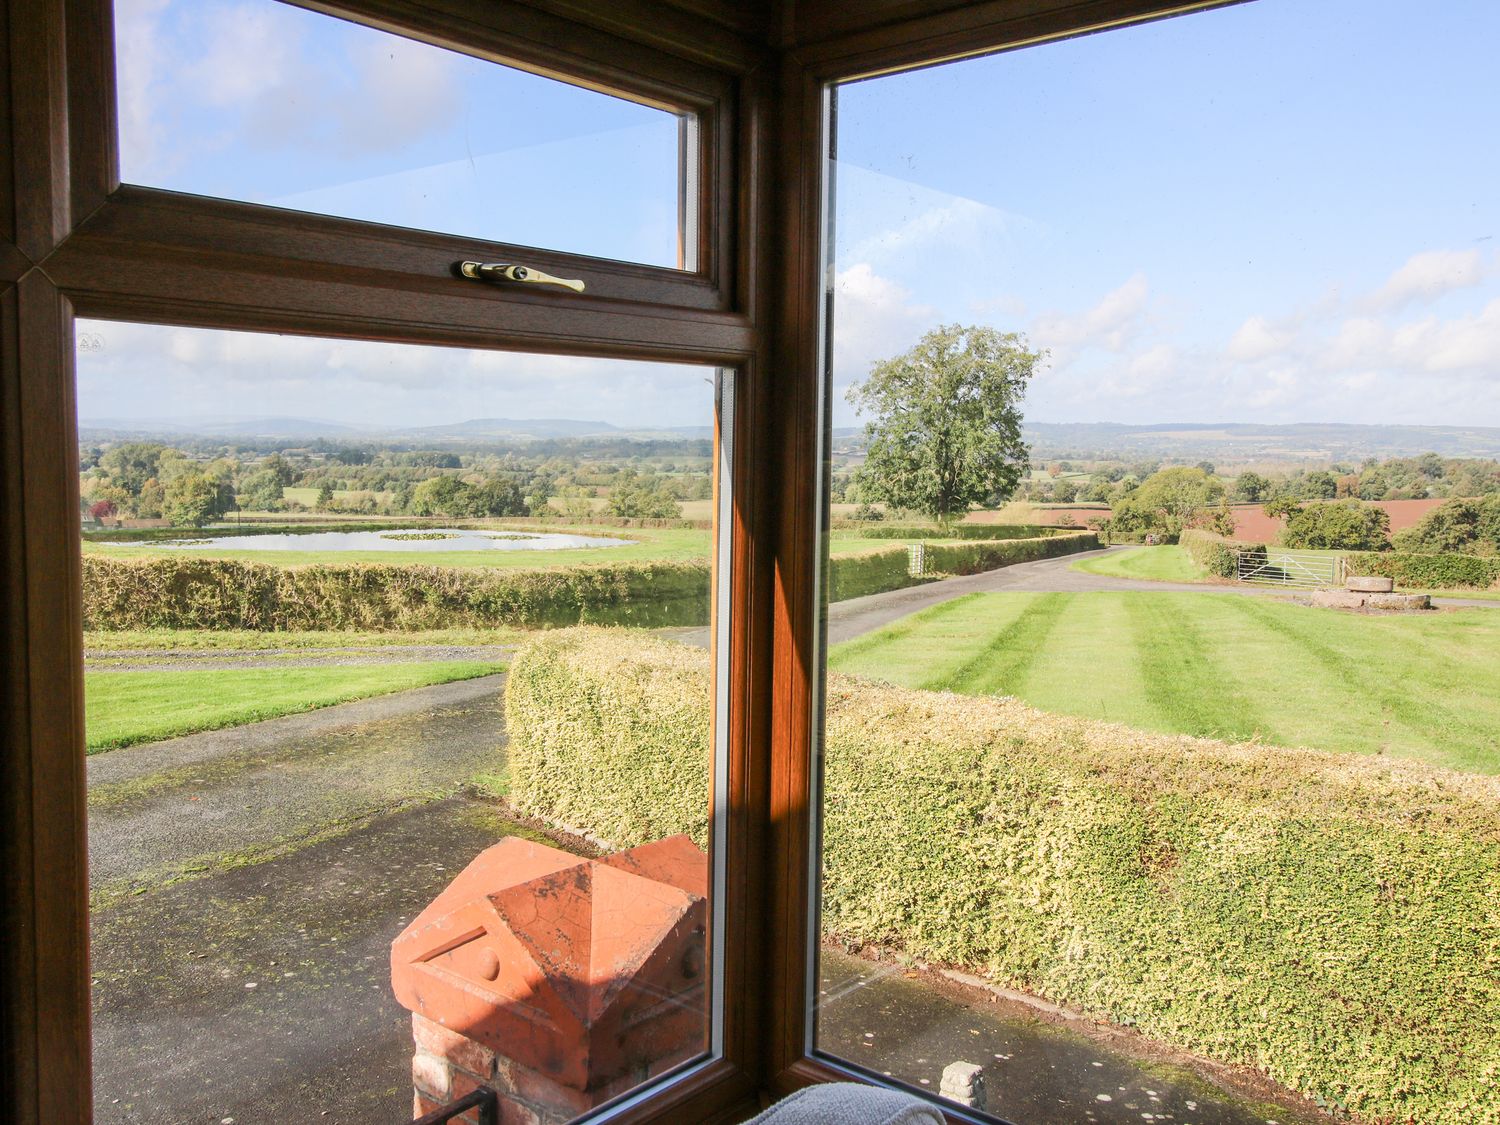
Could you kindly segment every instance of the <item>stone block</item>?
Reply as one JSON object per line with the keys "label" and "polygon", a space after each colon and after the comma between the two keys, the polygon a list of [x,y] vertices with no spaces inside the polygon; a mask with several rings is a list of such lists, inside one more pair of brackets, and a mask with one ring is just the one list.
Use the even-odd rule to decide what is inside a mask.
{"label": "stone block", "polygon": [[942,1097],[967,1107],[984,1108],[984,1074],[982,1065],[958,1061],[949,1064],[943,1071],[939,1092]]}
{"label": "stone block", "polygon": [[1358,609],[1364,607],[1368,595],[1353,592],[1332,590],[1319,590],[1313,592],[1309,599],[1311,604],[1326,607]]}
{"label": "stone block", "polygon": [[1352,576],[1347,578],[1345,583],[1347,591],[1362,593],[1388,593],[1394,590],[1394,584],[1392,579],[1388,577],[1372,576]]}
{"label": "stone block", "polygon": [[1424,594],[1369,594],[1365,603],[1371,608],[1386,610],[1413,611],[1426,610],[1431,608],[1431,596]]}

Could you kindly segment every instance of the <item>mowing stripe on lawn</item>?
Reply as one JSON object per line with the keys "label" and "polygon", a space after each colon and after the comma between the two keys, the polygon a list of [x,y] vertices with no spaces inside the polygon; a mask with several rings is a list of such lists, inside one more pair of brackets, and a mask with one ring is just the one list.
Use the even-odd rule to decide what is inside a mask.
{"label": "mowing stripe on lawn", "polygon": [[[1236,610],[1305,650],[1348,690],[1349,707],[1367,699],[1409,735],[1394,745],[1398,752],[1435,761],[1451,768],[1492,770],[1496,738],[1493,724],[1441,704],[1435,692],[1451,687],[1463,673],[1456,665],[1449,676],[1428,667],[1429,684],[1411,684],[1399,675],[1403,669],[1391,667],[1390,647],[1370,643],[1368,635],[1349,636],[1335,610],[1317,611],[1299,607],[1271,607],[1247,598],[1238,600]],[[1346,651],[1332,642],[1343,631],[1355,651]]]}
{"label": "mowing stripe on lawn", "polygon": [[[1024,700],[1044,710],[1176,733],[1148,697],[1140,665],[1130,638],[1130,626],[1121,595],[1108,592],[1088,592],[1070,595],[1068,602],[1031,669],[1025,687]],[[992,594],[997,599],[1016,595]]]}
{"label": "mowing stripe on lawn", "polygon": [[906,638],[918,630],[939,622],[963,610],[982,596],[977,592],[956,597],[911,614],[861,637],[839,644],[832,655],[830,663],[841,668],[876,650]]}
{"label": "mowing stripe on lawn", "polygon": [[1227,675],[1215,651],[1187,613],[1180,599],[1197,595],[1139,593],[1122,595],[1132,627],[1131,639],[1137,653],[1147,696],[1175,729],[1195,735],[1240,740],[1252,738],[1265,726],[1258,710]]}
{"label": "mowing stripe on lawn", "polygon": [[980,652],[951,672],[934,677],[922,685],[926,690],[944,690],[967,694],[989,694],[1002,691],[1011,695],[1019,695],[1025,678],[1072,595],[1049,593],[1038,597],[1027,606],[1009,627],[1001,630]]}
{"label": "mowing stripe on lawn", "polygon": [[923,618],[910,632],[893,625],[897,635],[886,643],[870,646],[849,658],[843,645],[834,650],[830,665],[836,670],[891,682],[906,687],[917,687],[955,671],[1000,632],[1009,627],[1038,595],[1028,593],[1008,595],[970,595],[914,615]]}

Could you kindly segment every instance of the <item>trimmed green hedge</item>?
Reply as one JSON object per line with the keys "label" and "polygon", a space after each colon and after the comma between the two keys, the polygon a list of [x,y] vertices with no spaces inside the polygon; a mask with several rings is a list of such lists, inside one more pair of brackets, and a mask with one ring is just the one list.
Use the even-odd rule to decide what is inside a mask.
{"label": "trimmed green hedge", "polygon": [[[1039,712],[1014,701],[912,691],[832,675],[826,694],[823,923],[825,935],[903,949],[915,957],[963,967],[1223,1062],[1256,1067],[1290,1088],[1372,1119],[1500,1123],[1500,781],[1404,762],[1159,735]],[[709,654],[633,634],[573,629],[536,640],[512,664],[506,702],[515,803],[526,813],[572,825],[621,848],[684,830],[704,839],[710,733]]]}
{"label": "trimmed green hedge", "polygon": [[1489,588],[1500,583],[1500,557],[1487,557],[1459,554],[1423,554],[1403,552],[1352,553],[1347,556],[1348,574],[1390,577],[1401,587],[1420,589]]}
{"label": "trimmed green hedge", "polygon": [[916,540],[921,539],[964,540],[1009,540],[1048,537],[1059,533],[1057,529],[1035,525],[955,524],[946,529],[928,525],[901,525],[862,521],[836,521],[833,525],[837,530],[854,533],[859,538]]}
{"label": "trimmed green hedge", "polygon": [[894,546],[869,552],[833,556],[829,562],[829,601],[838,601],[898,589],[931,581],[932,576],[912,576],[906,546]]}
{"label": "trimmed green hedge", "polygon": [[712,708],[709,652],[632,632],[569,628],[528,643],[511,665],[504,702],[511,801],[521,810],[615,847],[629,846],[680,832],[691,833],[701,846],[707,846],[709,766]]}
{"label": "trimmed green hedge", "polygon": [[1091,532],[1059,533],[1043,538],[956,544],[928,544],[925,550],[927,568],[931,571],[954,575],[968,575],[1015,564],[1097,549],[1099,545],[1097,535]]}
{"label": "trimmed green hedge", "polygon": [[1223,578],[1235,578],[1238,573],[1238,554],[1246,554],[1257,556],[1259,562],[1264,563],[1268,555],[1267,547],[1263,544],[1242,543],[1228,539],[1215,533],[1199,529],[1186,529],[1179,535],[1178,543],[1196,563],[1203,567],[1212,575]]}
{"label": "trimmed green hedge", "polygon": [[87,554],[83,559],[84,628],[92,630],[130,630],[155,628],[281,630],[401,630],[496,626],[553,626],[584,623],[697,626],[708,621],[709,569],[707,562],[671,562],[592,565],[550,570],[527,570],[350,564],[281,567],[235,560],[196,558],[117,560]]}
{"label": "trimmed green hedge", "polygon": [[1037,538],[968,543],[925,543],[926,575],[912,577],[906,545],[862,553],[833,556],[830,561],[830,601],[838,601],[925,583],[941,576],[974,574],[1010,565],[1064,555],[1097,548],[1098,540],[1094,533],[1082,532]]}

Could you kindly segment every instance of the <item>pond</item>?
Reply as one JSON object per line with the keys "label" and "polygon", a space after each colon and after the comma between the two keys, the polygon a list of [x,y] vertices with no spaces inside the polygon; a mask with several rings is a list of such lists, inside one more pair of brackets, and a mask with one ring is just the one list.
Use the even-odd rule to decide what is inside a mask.
{"label": "pond", "polygon": [[321,552],[356,551],[426,552],[484,551],[545,551],[623,546],[630,544],[631,540],[563,533],[522,532],[476,528],[426,528],[418,530],[397,528],[378,531],[323,532],[231,535],[155,542],[153,547],[190,549],[231,547],[238,550]]}

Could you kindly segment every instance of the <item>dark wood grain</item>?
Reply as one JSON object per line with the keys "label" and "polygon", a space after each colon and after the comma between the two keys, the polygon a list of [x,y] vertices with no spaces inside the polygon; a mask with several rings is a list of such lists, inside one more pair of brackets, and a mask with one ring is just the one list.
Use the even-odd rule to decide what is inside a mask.
{"label": "dark wood grain", "polygon": [[7,13],[11,155],[11,194],[15,245],[32,261],[38,261],[65,238],[69,227],[65,65],[63,0],[10,0]]}
{"label": "dark wood grain", "polygon": [[101,207],[118,185],[117,120],[115,94],[113,0],[69,0],[67,11],[67,66],[66,81],[69,119],[68,138],[70,209],[73,226]]}
{"label": "dark wood grain", "polygon": [[[800,5],[795,43],[789,45],[813,73],[826,81],[863,77],[913,66],[925,65],[1154,18],[1241,2],[1246,0],[1190,0],[1174,3],[1157,0],[985,0],[975,4],[924,3],[881,5],[882,10],[905,12],[905,17],[886,22],[860,20],[858,25],[833,34],[849,17],[847,6],[820,4],[811,9]],[[830,22],[819,22],[818,17],[831,17]]]}
{"label": "dark wood grain", "polygon": [[810,817],[814,795],[812,752],[821,722],[815,703],[820,671],[816,664],[817,581],[819,572],[819,424],[823,222],[820,191],[825,144],[821,86],[790,59],[783,73],[778,139],[783,156],[777,204],[780,254],[774,268],[779,287],[774,353],[777,447],[774,456],[779,481],[772,683],[770,815],[774,857],[769,914],[776,928],[768,943],[771,953],[765,1033],[768,1075],[777,1075],[803,1058],[806,1047],[808,936],[812,924],[810,864],[815,844]]}
{"label": "dark wood grain", "polygon": [[559,276],[583,278],[589,287],[584,295],[553,292],[530,295],[588,303],[615,300],[714,311],[729,307],[711,280],[680,271],[444,233],[418,231],[353,220],[127,185],[115,192],[107,205],[88,218],[75,234],[96,245],[115,244],[130,254],[191,256],[206,262],[221,260],[235,267],[293,273],[322,267],[325,274],[391,286],[405,283],[453,282],[469,290],[495,289],[452,277],[451,268],[457,260],[520,261]]}
{"label": "dark wood grain", "polygon": [[737,72],[770,60],[768,37],[771,20],[769,5],[711,0],[605,0],[531,0],[536,6],[565,19],[570,19],[714,67]]}
{"label": "dark wood grain", "polygon": [[7,286],[13,284],[31,267],[31,263],[17,247],[9,243],[0,242],[0,286]]}
{"label": "dark wood grain", "polygon": [[46,261],[47,271],[75,302],[80,315],[215,327],[340,335],[370,339],[649,359],[659,358],[702,363],[735,362],[748,354],[752,339],[747,321],[738,314],[482,284],[452,277],[433,254],[433,272],[357,271],[343,266],[211,248],[212,235],[193,248],[95,235],[91,228],[77,233]]}
{"label": "dark wood grain", "polygon": [[4,621],[8,703],[5,716],[6,780],[4,857],[6,884],[7,933],[7,1068],[20,1078],[14,1119],[53,1122],[87,1121],[90,1104],[88,930],[83,748],[82,650],[75,424],[70,319],[64,298],[38,270],[24,276],[5,300],[3,369],[5,416],[3,456],[6,617]]}
{"label": "dark wood grain", "polygon": [[16,193],[18,169],[16,165],[12,123],[11,83],[6,76],[14,74],[14,64],[10,55],[13,39],[10,33],[10,9],[15,0],[0,0],[0,59],[5,65],[0,70],[0,246],[15,247],[17,228]]}
{"label": "dark wood grain", "polygon": [[36,947],[36,914],[31,873],[34,869],[33,829],[34,825],[33,785],[30,773],[29,672],[27,644],[25,544],[18,295],[13,284],[0,293],[0,861],[7,876],[0,880],[0,912],[6,923],[5,939],[0,942],[0,1096],[22,1122],[37,1122]]}

